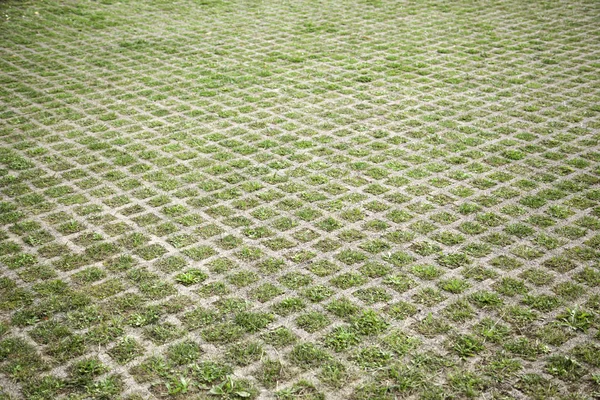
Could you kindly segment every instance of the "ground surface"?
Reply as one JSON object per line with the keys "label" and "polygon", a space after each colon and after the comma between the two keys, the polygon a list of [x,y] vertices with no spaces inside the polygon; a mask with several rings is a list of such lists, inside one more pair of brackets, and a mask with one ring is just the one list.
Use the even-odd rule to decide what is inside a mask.
{"label": "ground surface", "polygon": [[0,372],[1,399],[112,398],[275,398],[283,399],[504,398],[592,398],[600,393],[600,1],[405,2],[401,1],[82,1],[0,1]]}

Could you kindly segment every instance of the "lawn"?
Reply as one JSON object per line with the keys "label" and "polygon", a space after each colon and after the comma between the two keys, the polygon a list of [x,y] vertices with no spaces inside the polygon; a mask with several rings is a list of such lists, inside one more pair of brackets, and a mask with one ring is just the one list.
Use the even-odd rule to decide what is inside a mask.
{"label": "lawn", "polygon": [[590,399],[600,394],[600,1],[556,1],[230,0],[44,0],[4,0],[0,2],[0,399],[226,399],[331,400],[458,399]]}

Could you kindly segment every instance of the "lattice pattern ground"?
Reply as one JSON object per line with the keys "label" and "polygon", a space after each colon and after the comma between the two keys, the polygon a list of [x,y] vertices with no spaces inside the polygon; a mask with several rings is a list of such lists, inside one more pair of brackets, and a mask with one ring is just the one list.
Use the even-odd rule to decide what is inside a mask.
{"label": "lattice pattern ground", "polygon": [[156,399],[237,399],[553,398],[584,399],[600,396],[600,1],[417,1],[366,0],[230,1],[222,0],[6,1],[0,2],[0,301],[0,399]]}

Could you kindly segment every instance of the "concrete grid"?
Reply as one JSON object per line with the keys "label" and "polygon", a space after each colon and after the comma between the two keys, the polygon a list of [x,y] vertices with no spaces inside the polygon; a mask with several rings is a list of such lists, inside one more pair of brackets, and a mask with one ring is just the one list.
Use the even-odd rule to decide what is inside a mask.
{"label": "concrete grid", "polygon": [[592,398],[600,394],[600,144],[600,3],[595,1],[399,2],[383,0],[343,1],[128,1],[3,1],[0,5],[0,258],[0,399],[167,398],[353,399],[438,398]]}

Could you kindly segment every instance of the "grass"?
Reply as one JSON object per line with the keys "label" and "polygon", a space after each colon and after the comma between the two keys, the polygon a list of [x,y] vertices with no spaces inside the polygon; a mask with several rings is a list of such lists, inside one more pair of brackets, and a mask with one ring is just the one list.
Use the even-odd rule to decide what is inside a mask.
{"label": "grass", "polygon": [[600,7],[593,1],[551,2],[502,1],[495,3],[365,0],[319,2],[158,1],[42,2],[8,0],[0,3],[2,47],[0,61],[0,349],[1,398],[202,398],[242,399],[269,396],[280,399],[594,398],[599,392],[600,191],[598,43]]}

